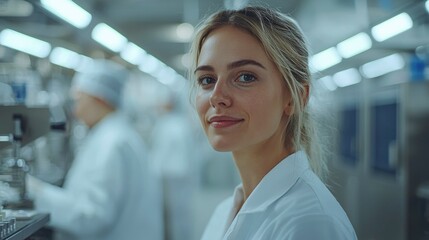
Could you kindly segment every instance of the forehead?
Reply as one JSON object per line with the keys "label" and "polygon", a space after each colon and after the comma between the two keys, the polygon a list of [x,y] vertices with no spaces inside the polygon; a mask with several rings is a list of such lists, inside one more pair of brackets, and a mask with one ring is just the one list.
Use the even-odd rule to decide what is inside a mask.
{"label": "forehead", "polygon": [[201,47],[200,56],[198,60],[198,64],[206,64],[211,61],[215,60],[232,61],[240,59],[252,59],[264,62],[268,62],[270,61],[260,41],[254,36],[242,29],[232,26],[223,26],[212,31],[206,38]]}

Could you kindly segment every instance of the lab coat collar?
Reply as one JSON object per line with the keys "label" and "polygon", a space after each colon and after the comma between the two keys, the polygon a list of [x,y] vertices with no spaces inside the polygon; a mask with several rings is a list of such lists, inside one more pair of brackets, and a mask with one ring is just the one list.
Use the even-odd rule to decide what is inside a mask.
{"label": "lab coat collar", "polygon": [[[285,194],[295,183],[305,170],[309,169],[308,158],[304,151],[298,151],[288,156],[275,166],[271,171],[267,173],[261,181],[256,187],[243,205],[239,213],[239,214],[243,214],[262,211],[266,209],[271,204]],[[232,212],[236,213],[238,204],[242,203],[244,195],[241,183],[235,190],[233,199],[234,199]]]}

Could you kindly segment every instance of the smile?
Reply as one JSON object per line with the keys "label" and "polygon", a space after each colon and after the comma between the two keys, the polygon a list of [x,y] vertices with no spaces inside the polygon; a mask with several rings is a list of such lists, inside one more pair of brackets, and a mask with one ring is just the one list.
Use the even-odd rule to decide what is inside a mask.
{"label": "smile", "polygon": [[215,128],[224,128],[232,126],[244,121],[243,119],[225,116],[216,116],[209,118],[208,123],[209,121],[210,126],[214,127]]}

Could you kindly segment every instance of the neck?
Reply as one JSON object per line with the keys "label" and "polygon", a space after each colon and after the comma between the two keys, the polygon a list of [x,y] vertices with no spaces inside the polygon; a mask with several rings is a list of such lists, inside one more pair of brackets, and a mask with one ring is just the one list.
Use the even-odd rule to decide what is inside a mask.
{"label": "neck", "polygon": [[294,152],[294,147],[284,147],[283,143],[280,142],[275,146],[270,145],[270,147],[262,146],[255,147],[251,147],[247,150],[233,152],[233,157],[236,165],[240,174],[243,186],[244,196],[244,201],[247,199],[266,174],[272,170],[278,163],[288,156]]}

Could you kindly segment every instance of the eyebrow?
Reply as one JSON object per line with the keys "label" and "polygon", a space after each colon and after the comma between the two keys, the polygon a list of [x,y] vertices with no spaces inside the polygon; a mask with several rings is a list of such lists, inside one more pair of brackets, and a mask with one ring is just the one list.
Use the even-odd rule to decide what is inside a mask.
{"label": "eyebrow", "polygon": [[[227,67],[228,70],[235,68],[236,68],[247,65],[252,65],[257,66],[263,69],[266,69],[262,64],[254,60],[248,59],[244,59],[242,60],[236,61],[228,64]],[[212,66],[208,65],[203,65],[198,67],[197,67],[194,72],[194,74],[198,71],[213,71],[214,69]]]}

